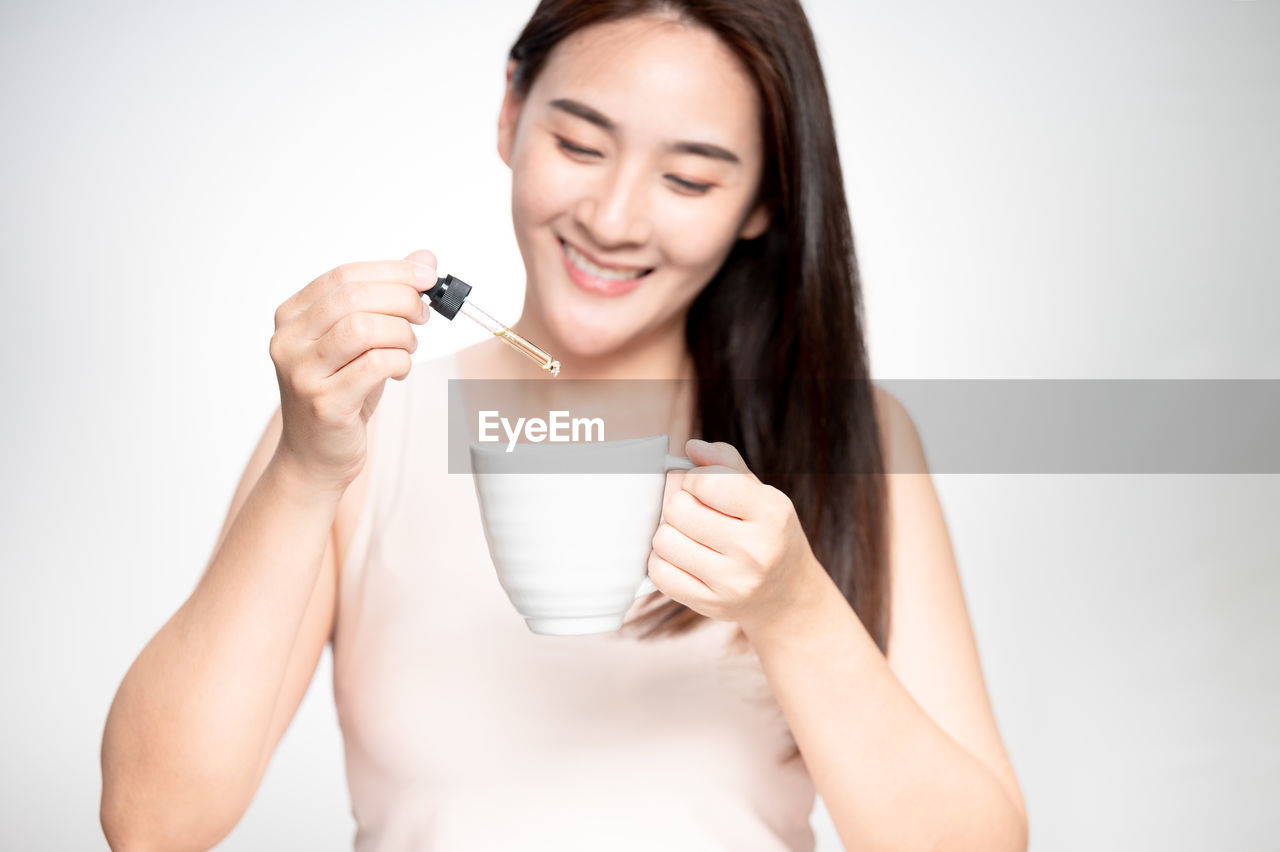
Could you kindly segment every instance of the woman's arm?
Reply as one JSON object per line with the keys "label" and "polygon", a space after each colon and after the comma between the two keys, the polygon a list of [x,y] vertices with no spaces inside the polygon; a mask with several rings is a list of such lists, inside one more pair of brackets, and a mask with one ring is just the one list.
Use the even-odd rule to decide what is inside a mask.
{"label": "woman's arm", "polygon": [[259,785],[272,752],[297,709],[332,630],[336,568],[331,525],[346,496],[322,491],[296,476],[273,455],[281,433],[281,415],[277,409],[240,480],[211,561],[195,591],[141,651],[119,687],[107,718],[102,745],[102,795],[99,818],[112,849],[209,849],[238,823]]}
{"label": "woman's arm", "polygon": [[[891,633],[887,660],[828,575],[815,561],[811,566],[809,592],[780,615],[747,631],[763,668],[844,844],[850,849],[909,848],[995,850],[1025,850],[1029,839],[1025,804],[992,714],[946,526],[929,473],[894,473],[887,477],[890,515]],[[889,469],[927,471],[919,436],[906,410],[886,392],[876,389]]]}

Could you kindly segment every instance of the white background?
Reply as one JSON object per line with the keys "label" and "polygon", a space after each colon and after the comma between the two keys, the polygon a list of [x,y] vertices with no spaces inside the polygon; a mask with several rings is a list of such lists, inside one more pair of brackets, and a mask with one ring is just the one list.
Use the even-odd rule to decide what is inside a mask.
{"label": "white background", "polygon": [[[98,819],[100,732],[115,689],[137,652],[192,590],[214,543],[240,472],[279,396],[268,348],[275,306],[320,273],[345,261],[396,258],[423,247],[476,286],[488,310],[514,321],[525,282],[509,216],[509,174],[494,150],[505,55],[534,3],[256,3],[5,3],[0,9],[0,236],[3,469],[0,623],[0,845],[14,849],[104,849]],[[879,3],[810,0],[807,7],[828,75],[864,281],[873,372],[877,378],[1280,378],[1277,234],[1280,227],[1280,6],[1273,0]],[[1280,510],[1280,476],[942,476],[937,477],[998,719],[1029,802],[1034,849],[1280,850]],[[328,654],[250,809],[223,849],[350,849],[352,835]],[[435,319],[423,330],[418,359],[468,344],[481,332]],[[825,814],[817,812],[820,850],[840,848]]]}

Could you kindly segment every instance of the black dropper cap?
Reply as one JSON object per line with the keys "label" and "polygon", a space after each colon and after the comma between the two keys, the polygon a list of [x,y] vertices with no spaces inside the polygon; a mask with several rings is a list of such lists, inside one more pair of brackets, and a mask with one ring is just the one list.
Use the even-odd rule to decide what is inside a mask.
{"label": "black dropper cap", "polygon": [[431,288],[424,292],[432,308],[447,319],[452,320],[458,312],[472,289],[471,285],[451,275],[447,275],[439,279]]}

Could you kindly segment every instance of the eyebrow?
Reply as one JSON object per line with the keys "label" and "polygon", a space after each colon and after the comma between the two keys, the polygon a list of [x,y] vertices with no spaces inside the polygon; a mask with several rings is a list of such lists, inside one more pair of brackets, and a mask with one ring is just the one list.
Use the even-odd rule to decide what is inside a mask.
{"label": "eyebrow", "polygon": [[[579,117],[612,133],[617,129],[616,123],[595,109],[581,102],[565,98],[558,98],[550,101],[548,105]],[[666,148],[671,151],[693,154],[737,164],[741,163],[739,157],[732,152],[720,146],[705,142],[680,140],[666,144]]]}

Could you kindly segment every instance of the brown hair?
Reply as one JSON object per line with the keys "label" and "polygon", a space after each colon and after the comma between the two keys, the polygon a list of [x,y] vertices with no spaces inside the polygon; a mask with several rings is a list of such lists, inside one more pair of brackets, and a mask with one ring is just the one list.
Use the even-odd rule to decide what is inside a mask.
{"label": "brown hair", "polygon": [[[762,129],[766,163],[758,197],[772,209],[768,231],[754,239],[738,241],[715,276],[690,306],[685,336],[697,371],[696,434],[707,440],[733,443],[755,475],[789,495],[815,554],[884,653],[889,627],[883,463],[863,335],[860,282],[828,95],[812,31],[798,2],[791,0],[542,0],[512,47],[514,94],[525,98],[557,42],[587,26],[644,14],[673,14],[679,21],[709,27],[740,59],[755,80],[763,108]],[[684,633],[706,618],[678,602],[668,600],[639,614],[626,629],[643,629],[642,637]]]}

